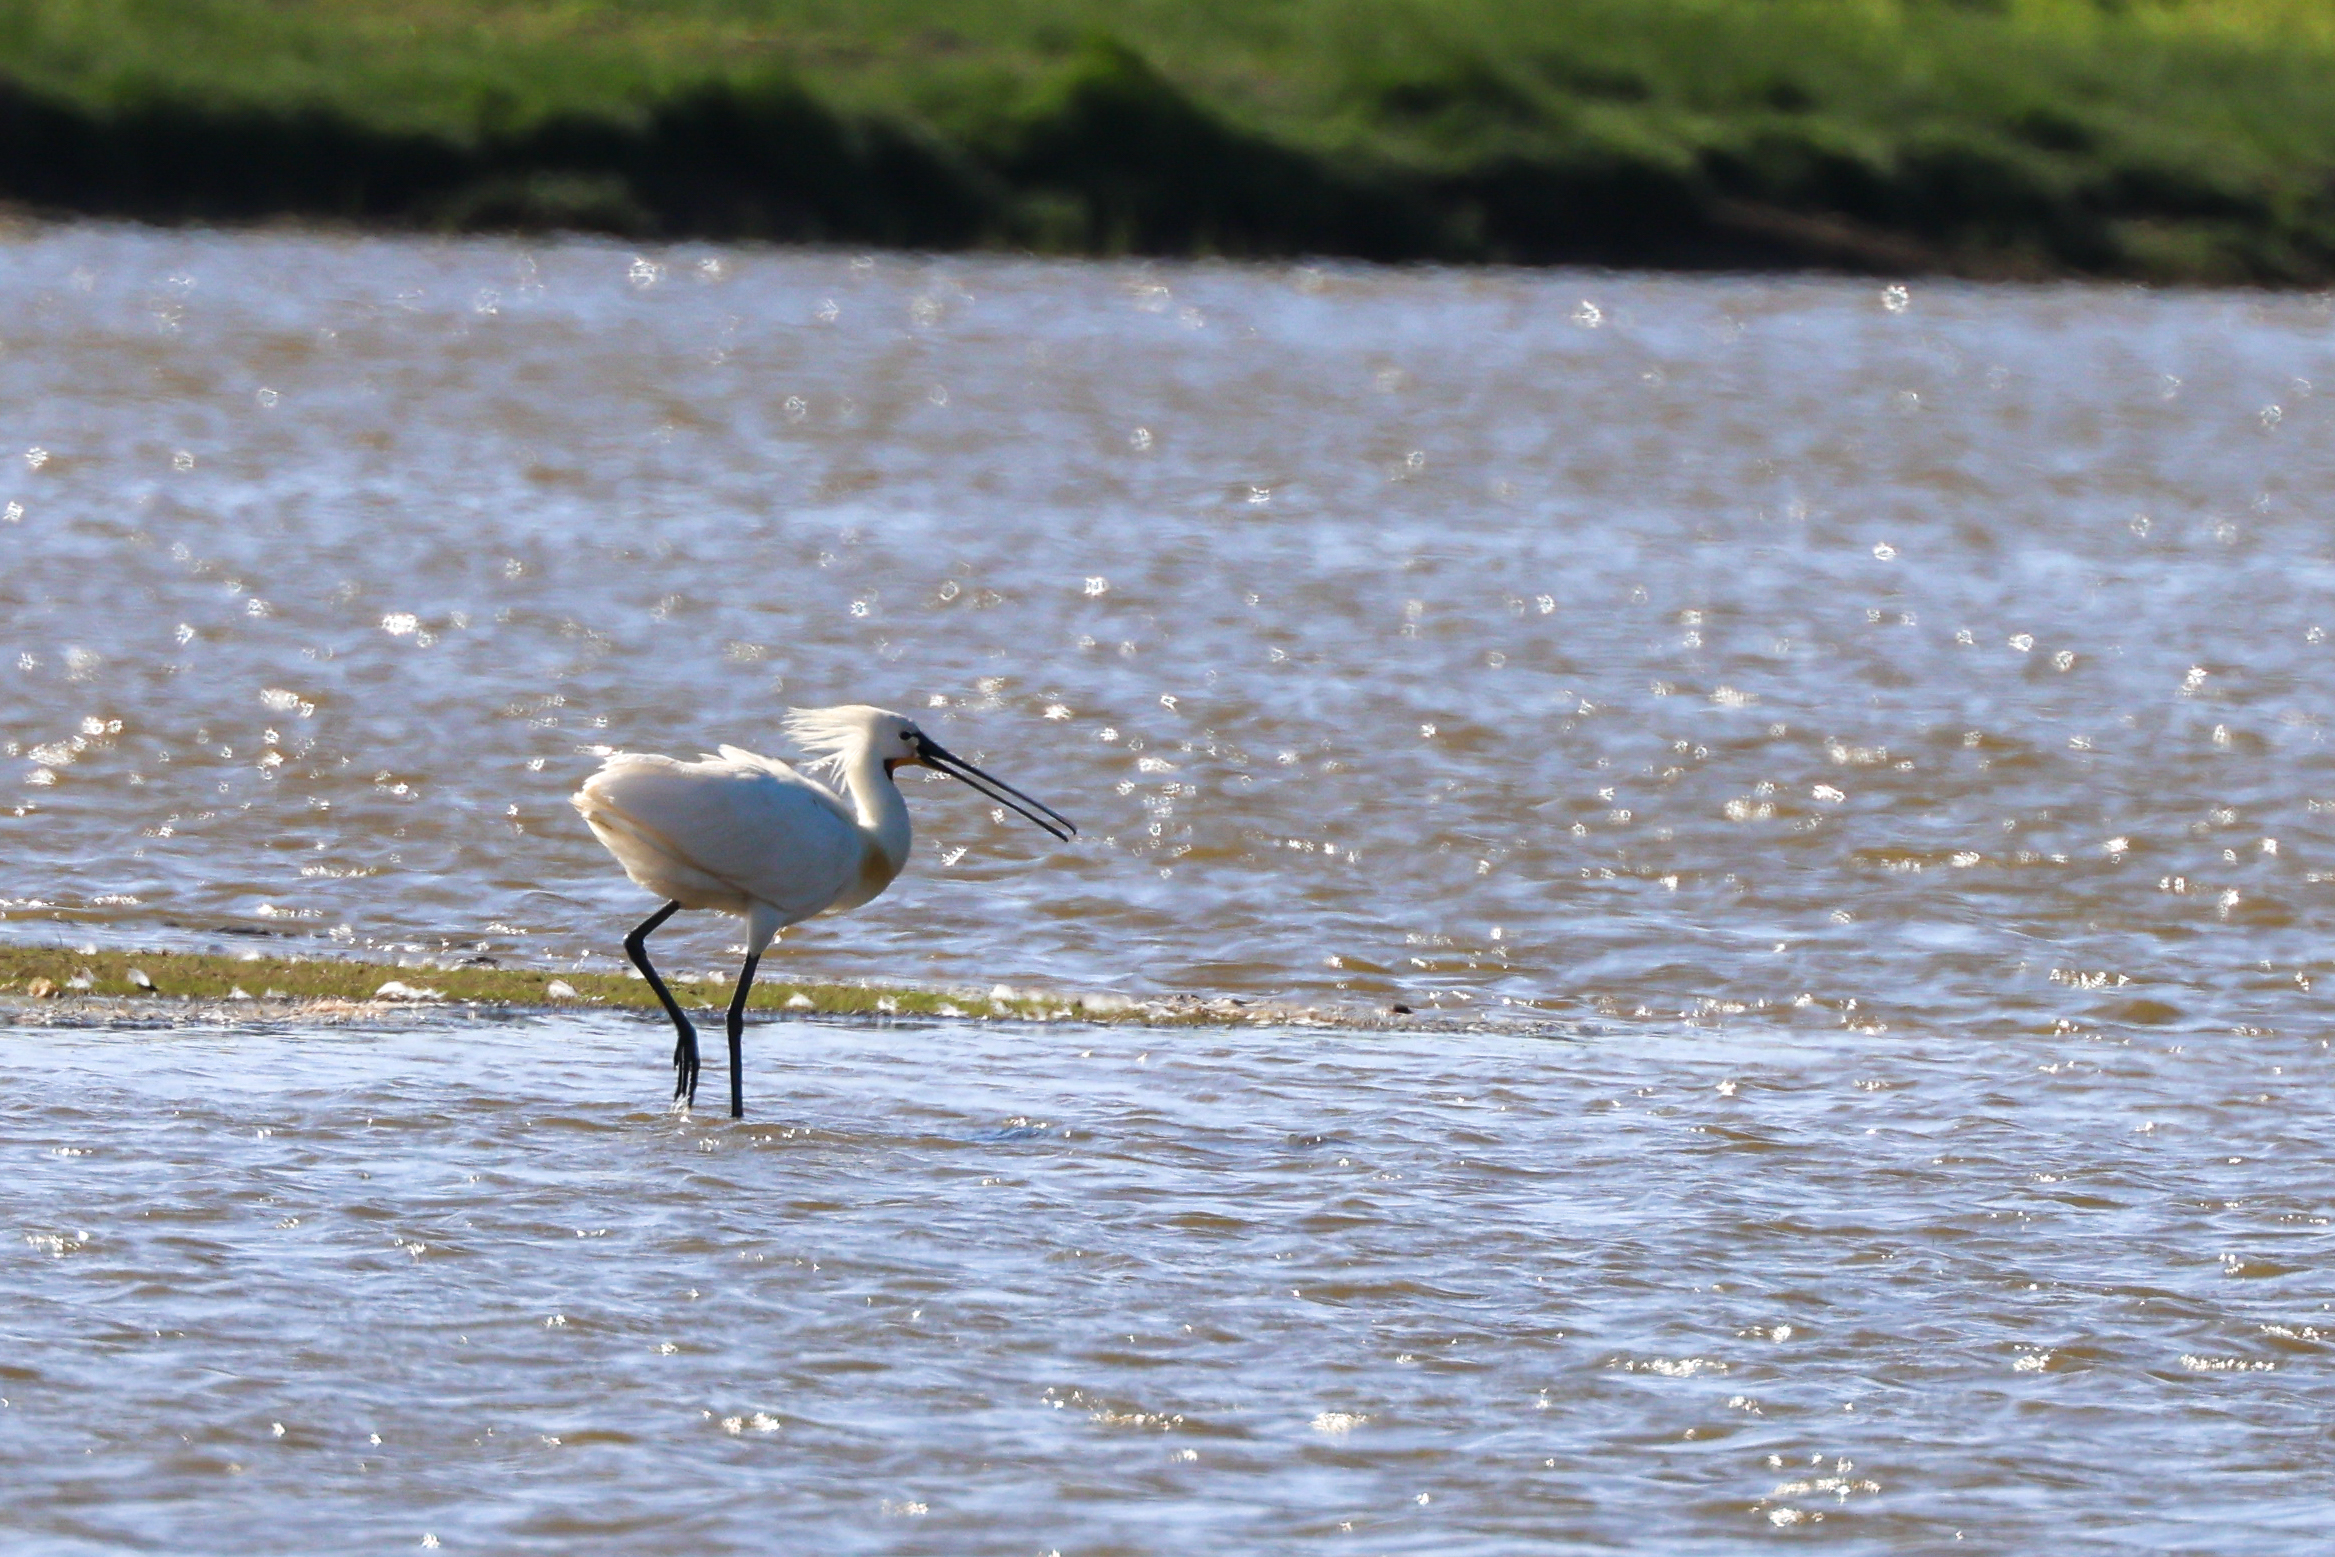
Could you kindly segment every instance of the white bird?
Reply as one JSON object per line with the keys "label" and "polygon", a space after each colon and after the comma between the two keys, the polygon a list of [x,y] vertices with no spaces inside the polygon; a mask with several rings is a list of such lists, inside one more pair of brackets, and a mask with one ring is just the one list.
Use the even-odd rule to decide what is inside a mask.
{"label": "white bird", "polygon": [[699,1067],[696,1031],[648,959],[645,938],[681,908],[721,910],[747,920],[747,953],[727,1015],[732,1116],[742,1117],[742,1032],[744,1008],[760,956],[780,929],[813,916],[856,908],[880,894],[906,865],[911,846],[911,818],[892,774],[903,765],[921,765],[952,775],[1064,840],[1077,832],[1066,817],[941,748],[905,716],[868,705],[790,711],[784,732],[815,760],[809,773],[732,745],[692,763],[660,755],[612,754],[570,800],[633,881],[668,901],[625,938],[626,953],[649,983],[677,1030],[675,1102],[693,1102]]}

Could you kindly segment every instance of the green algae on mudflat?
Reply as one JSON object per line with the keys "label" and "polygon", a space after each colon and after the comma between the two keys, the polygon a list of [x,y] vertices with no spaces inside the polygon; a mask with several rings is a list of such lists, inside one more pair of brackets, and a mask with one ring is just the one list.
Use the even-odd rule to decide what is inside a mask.
{"label": "green algae on mudflat", "polygon": [[[89,997],[220,1002],[393,1001],[656,1009],[647,983],[632,975],[459,964],[409,967],[342,959],[105,950],[88,952],[51,947],[0,947],[0,1000],[41,1000]],[[986,993],[764,978],[750,993],[749,1008],[814,1014],[1162,1021],[1224,1020],[1224,1013],[1202,1004],[1143,1004],[1115,996],[1065,996],[999,987]],[[684,1006],[720,1009],[728,1004],[731,982],[674,977],[670,985]]]}

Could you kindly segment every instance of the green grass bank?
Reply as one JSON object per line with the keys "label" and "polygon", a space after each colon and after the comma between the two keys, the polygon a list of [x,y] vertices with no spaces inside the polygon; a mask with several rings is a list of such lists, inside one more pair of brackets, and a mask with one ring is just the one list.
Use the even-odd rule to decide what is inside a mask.
{"label": "green grass bank", "polygon": [[305,219],[422,230],[586,229],[641,238],[746,238],[950,249],[1859,270],[2315,286],[2335,275],[2335,0],[1114,0],[0,0],[0,198],[25,209],[205,223]]}

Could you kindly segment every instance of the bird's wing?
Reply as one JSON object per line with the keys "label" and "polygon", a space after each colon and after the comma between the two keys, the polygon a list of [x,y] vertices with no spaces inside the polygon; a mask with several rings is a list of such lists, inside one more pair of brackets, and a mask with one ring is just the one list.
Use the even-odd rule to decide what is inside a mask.
{"label": "bird's wing", "polygon": [[662,757],[613,756],[585,785],[577,805],[634,877],[655,890],[701,878],[778,909],[788,924],[822,911],[857,878],[862,850],[859,830],[832,796],[783,765],[731,747],[720,758],[686,764]]}

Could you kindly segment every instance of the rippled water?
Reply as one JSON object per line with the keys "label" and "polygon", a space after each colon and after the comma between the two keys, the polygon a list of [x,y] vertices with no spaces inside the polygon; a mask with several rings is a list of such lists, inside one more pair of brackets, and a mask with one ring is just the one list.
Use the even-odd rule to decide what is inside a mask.
{"label": "rippled water", "polygon": [[[782,956],[806,971],[1497,1005],[1653,1017],[1809,996],[1866,1023],[2128,1017],[2204,1032],[2302,1019],[2333,896],[2322,701],[2335,615],[2323,495],[2335,481],[2335,321],[2325,299],[1783,281],[1111,266],[168,234],[65,228],[0,244],[0,398],[10,409],[0,639],[7,730],[0,892],[25,935],[92,920],[136,939],[237,927],[412,947],[603,955],[644,907],[563,804],[597,748],[774,747],[781,705],[866,699],[917,710],[941,737],[1081,819],[1090,838],[1064,850],[942,780],[917,792],[919,859],[873,911],[795,932]],[[693,945],[713,960],[735,933],[708,919]]]}
{"label": "rippled water", "polygon": [[677,1120],[646,1105],[663,1073],[643,1023],[606,1016],[367,1033],[0,1033],[7,1303],[0,1377],[0,1524],[14,1553],[404,1550],[507,1552],[1283,1553],[1736,1552],[1810,1538],[1854,1553],[2323,1551],[2331,1474],[2326,1166],[2335,1156],[2321,1041],[2282,1037],[2187,1051],[2085,1039],[1627,1036],[1592,1042],[1254,1030],[1164,1034],[1046,1024],[758,1029],[768,1121]]}
{"label": "rippled water", "polygon": [[[669,1120],[654,1025],[615,1017],[353,1033],[3,1031],[14,1256],[0,1447],[21,1497],[0,1513],[40,1549],[303,1550],[342,1535],[493,1550],[1190,1550],[1519,1551],[1535,1541],[1715,1552],[1809,1537],[1875,1550],[2309,1552],[2327,1500],[2328,930],[2335,925],[2335,775],[2323,750],[2335,604],[2335,311],[2327,298],[1789,280],[1181,267],[68,229],[0,240],[0,932],[10,937],[605,962],[645,908],[563,803],[600,749],[772,748],[787,703],[885,702],[1085,825],[1064,848],[952,785],[912,786],[919,858],[878,904],[789,933],[778,973],[1219,993],[1497,1013],[1538,1030],[1420,1035],[770,1025],[751,1036],[755,1122]],[[709,916],[667,932],[675,967],[717,968],[736,930]]]}

